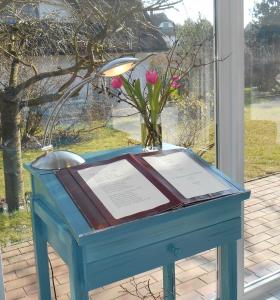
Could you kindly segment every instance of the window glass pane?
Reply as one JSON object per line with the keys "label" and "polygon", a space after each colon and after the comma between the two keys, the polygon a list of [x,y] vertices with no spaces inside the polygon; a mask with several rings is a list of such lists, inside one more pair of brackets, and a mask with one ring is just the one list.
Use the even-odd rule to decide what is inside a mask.
{"label": "window glass pane", "polygon": [[[170,103],[163,113],[163,132],[165,141],[186,147],[190,147],[204,158],[213,163],[215,162],[214,104],[215,106],[214,89],[214,67],[213,63],[214,49],[214,30],[213,1],[205,1],[201,0],[197,1],[185,0],[182,4],[177,6],[178,10],[171,10],[166,12],[167,17],[179,27],[176,30],[177,37],[181,37],[181,46],[180,51],[187,51],[191,53],[196,50],[196,45],[202,44],[195,63],[202,66],[192,70],[185,83],[188,91],[184,98],[182,103]],[[176,290],[178,294],[178,299],[190,300],[199,299],[216,299],[217,273],[217,253],[216,248],[212,250],[187,258],[176,263]],[[158,57],[162,57],[162,53]]]}
{"label": "window glass pane", "polygon": [[[189,68],[191,69],[187,76],[182,77],[179,83],[179,97],[173,97],[172,101],[168,101],[161,115],[163,137],[163,141],[178,145],[192,148],[206,159],[212,162],[215,162],[214,123],[214,78],[213,49],[214,43],[213,20],[213,3],[209,0],[205,6],[198,0],[196,5],[192,5],[192,1],[184,1],[183,5],[177,5],[177,10],[169,10],[161,12],[149,12],[149,18],[152,24],[158,28],[161,37],[159,42],[154,43],[145,36],[142,41],[145,43],[145,51],[138,52],[137,56],[142,58],[153,52],[154,55],[140,65],[132,74],[132,78],[136,79],[140,77],[145,84],[145,71],[156,69],[160,75],[166,71],[168,54],[175,47],[172,58],[176,72],[180,76],[183,72]],[[132,142],[138,142],[141,138],[141,132],[139,118],[135,110],[125,103],[120,103],[112,108],[114,117],[111,122],[113,128],[127,133]],[[133,115],[125,119],[125,115]],[[179,39],[178,46],[174,46]],[[116,116],[122,116],[120,119]]]}
{"label": "window glass pane", "polygon": [[245,284],[254,282],[256,279],[267,276],[280,269],[280,178],[279,174],[280,168],[280,42],[280,1],[257,0],[257,1],[245,0],[245,113],[245,174],[247,182],[246,186],[252,190],[252,198],[246,202],[244,214],[245,222]]}
{"label": "window glass pane", "polygon": [[[161,113],[161,123],[164,142],[191,148],[209,162],[215,163],[215,138],[214,113],[215,105],[214,82],[214,0],[185,0],[172,7],[178,0],[164,1],[150,0],[94,1],[94,8],[91,0],[77,1],[57,1],[40,1],[22,8],[11,1],[11,6],[0,24],[0,31],[4,30],[6,34],[0,34],[1,47],[6,47],[7,52],[0,52],[0,84],[1,92],[6,90],[14,71],[18,73],[14,84],[24,83],[24,89],[19,93],[20,103],[16,127],[21,129],[12,142],[22,147],[22,152],[18,149],[17,154],[22,155],[23,161],[31,161],[42,154],[40,149],[44,140],[44,131],[55,106],[63,94],[85,78],[96,73],[103,64],[115,58],[131,55],[143,60],[133,71],[126,74],[125,78],[136,86],[136,81],[140,79],[140,90],[145,97],[149,92],[146,86],[147,78],[147,71],[156,71],[158,76],[162,81],[162,86],[172,82],[166,104]],[[56,149],[66,149],[79,154],[98,150],[111,149],[140,144],[142,131],[139,112],[130,100],[135,96],[139,101],[139,90],[131,95],[121,86],[113,86],[112,79],[98,77],[78,90],[66,101],[52,121],[53,131],[50,142]],[[216,259],[216,248],[176,262],[177,294],[183,299],[212,299],[216,297],[217,266]],[[142,282],[140,288],[147,290],[149,284],[156,295],[162,292],[162,273],[160,268],[135,277]],[[118,282],[109,286],[95,290],[93,294],[108,300],[121,296],[119,290],[123,291]],[[67,269],[57,277],[56,281],[67,286],[62,296],[69,297]],[[25,183],[23,192],[31,193],[30,176],[25,172],[23,178]],[[24,224],[14,232],[21,232],[15,239],[20,239],[23,235],[22,229],[28,227],[28,234],[30,238],[30,224]],[[13,44],[21,32],[19,28],[25,22],[29,22],[21,39]],[[21,57],[15,63],[20,63],[20,67],[13,69],[13,57],[15,52]],[[4,179],[2,173],[0,195],[1,199],[5,197]],[[12,55],[7,56],[10,47],[15,47]],[[19,23],[18,17],[22,10],[24,17]],[[50,249],[53,259],[58,259],[54,251]],[[125,298],[135,299],[130,292]],[[64,268],[63,262],[59,260],[59,267]],[[162,89],[160,93],[162,98],[165,94]],[[7,115],[2,114],[1,120],[4,125],[3,117]],[[2,125],[1,131],[8,128]],[[3,144],[10,141],[10,136]]]}

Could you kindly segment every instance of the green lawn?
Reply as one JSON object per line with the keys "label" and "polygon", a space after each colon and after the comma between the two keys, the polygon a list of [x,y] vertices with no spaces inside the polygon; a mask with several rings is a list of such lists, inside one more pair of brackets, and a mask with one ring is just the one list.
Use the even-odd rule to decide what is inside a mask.
{"label": "green lawn", "polygon": [[[277,134],[280,134],[277,130],[277,121],[266,121],[261,119],[264,114],[262,110],[253,112],[246,108],[245,115],[245,175],[246,179],[256,178],[280,171],[280,145]],[[115,130],[104,128],[94,132],[90,139],[86,142],[69,146],[66,149],[78,153],[84,153],[104,149],[111,149],[128,145],[128,137],[125,133]],[[4,245],[10,242],[15,242],[31,237],[30,220],[29,212],[21,211],[11,216],[0,215],[0,244]],[[23,162],[32,161],[40,154],[40,151],[27,151],[23,153]],[[0,196],[4,197],[4,191],[2,169],[2,161],[0,161]],[[28,173],[24,170],[24,178],[26,191],[30,191],[30,182]],[[215,148],[203,155],[209,161],[214,161]],[[274,116],[274,111],[269,112]]]}
{"label": "green lawn", "polygon": [[[245,180],[249,180],[265,176],[273,173],[280,172],[280,126],[277,130],[277,122],[271,121],[261,120],[262,111],[257,112],[253,112],[261,115],[252,120],[252,115],[250,111],[246,109],[245,114],[245,131],[244,135],[245,141]],[[214,162],[215,154],[215,149],[212,150],[204,154],[203,158],[210,162]],[[280,110],[279,112],[279,119],[280,117]]]}
{"label": "green lawn", "polygon": [[[275,173],[280,172],[280,138],[276,135],[280,135],[280,126],[277,132],[277,124],[275,121],[251,120],[251,117],[249,111],[245,111],[245,155],[245,181]],[[203,158],[210,162],[214,162],[215,154],[215,149],[212,150],[204,154]],[[280,111],[279,114],[280,117]]]}
{"label": "green lawn", "polygon": [[30,212],[25,210],[21,210],[11,215],[1,214],[0,215],[0,246],[4,246],[10,243],[14,243],[28,239],[30,239],[32,234]]}
{"label": "green lawn", "polygon": [[[252,119],[252,113],[248,110],[246,110],[245,115],[245,179],[251,179],[268,175],[276,172],[280,172],[280,125],[280,109],[279,112],[279,121],[273,120],[261,120],[262,118],[266,119],[264,110],[254,111],[253,120]],[[274,115],[272,111],[270,115]]]}

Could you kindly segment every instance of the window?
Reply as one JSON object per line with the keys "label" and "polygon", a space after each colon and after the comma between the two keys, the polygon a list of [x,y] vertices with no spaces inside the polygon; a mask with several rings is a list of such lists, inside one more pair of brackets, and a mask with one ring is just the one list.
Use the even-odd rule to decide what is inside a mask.
{"label": "window", "polygon": [[245,203],[244,216],[245,246],[245,284],[252,286],[257,283],[261,283],[262,279],[274,276],[280,272],[280,254],[278,250],[280,246],[280,214],[279,210],[280,202],[280,195],[279,191],[280,179],[279,175],[280,169],[280,84],[279,80],[280,72],[280,2],[263,0],[253,1],[245,0],[245,9],[244,14],[245,24],[245,108],[244,112],[245,120],[245,178],[248,182],[246,186],[252,190],[252,199]]}

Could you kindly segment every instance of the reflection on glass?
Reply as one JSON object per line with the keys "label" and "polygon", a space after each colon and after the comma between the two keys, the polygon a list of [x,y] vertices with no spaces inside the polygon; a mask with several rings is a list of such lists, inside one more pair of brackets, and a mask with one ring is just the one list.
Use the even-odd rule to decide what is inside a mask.
{"label": "reflection on glass", "polygon": [[280,169],[280,1],[257,0],[259,1],[245,0],[245,113],[245,172],[248,182],[246,186],[252,190],[252,199],[245,204],[245,284],[252,283],[257,279],[270,275],[275,272],[280,271],[280,185],[280,176],[276,174]]}
{"label": "reflection on glass", "polygon": [[[140,64],[129,77],[135,80],[141,78],[142,86],[145,86],[145,71],[150,70],[156,70],[160,75],[165,73],[170,52],[174,52],[172,58],[172,69],[179,78],[179,95],[170,98],[161,115],[163,135],[163,141],[186,147],[191,147],[198,153],[211,162],[215,162],[214,123],[214,66],[213,55],[214,41],[213,18],[213,1],[196,1],[196,5],[191,1],[184,1],[174,9],[170,9],[160,12],[148,11],[147,17],[160,34],[154,38],[142,36],[143,50],[137,52],[137,56],[143,58],[152,51],[154,55]],[[112,124],[113,128],[127,132],[133,142],[141,141],[140,132],[141,132],[138,112],[126,103],[121,102],[113,107],[113,115]],[[181,75],[188,69],[187,76]],[[127,115],[131,117],[123,118]]]}

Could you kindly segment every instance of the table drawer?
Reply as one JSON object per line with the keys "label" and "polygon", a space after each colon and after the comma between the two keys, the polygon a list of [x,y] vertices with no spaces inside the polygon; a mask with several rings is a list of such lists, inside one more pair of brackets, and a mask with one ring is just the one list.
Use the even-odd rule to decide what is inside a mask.
{"label": "table drawer", "polygon": [[118,280],[120,280],[175,261],[215,247],[239,239],[241,236],[241,218],[237,218],[189,233],[177,236],[173,238],[165,240],[143,247],[138,248],[128,251],[97,261],[88,262],[85,267],[86,278],[90,278],[90,282],[87,283],[87,288],[90,290]]}

